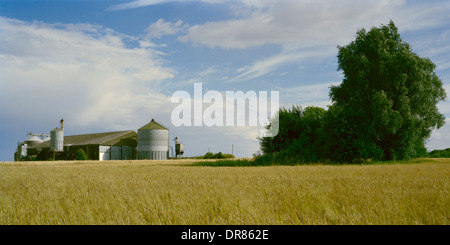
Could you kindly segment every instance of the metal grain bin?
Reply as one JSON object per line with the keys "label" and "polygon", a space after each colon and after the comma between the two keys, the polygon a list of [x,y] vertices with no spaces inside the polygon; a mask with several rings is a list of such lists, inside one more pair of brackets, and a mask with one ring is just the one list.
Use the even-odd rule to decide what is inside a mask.
{"label": "metal grain bin", "polygon": [[163,126],[152,119],[150,123],[138,129],[138,140],[137,144],[138,152],[138,159],[162,160],[166,160],[168,158],[169,144],[169,130]]}
{"label": "metal grain bin", "polygon": [[50,131],[50,150],[53,151],[63,151],[63,145],[64,137],[63,130],[58,128],[56,128]]}

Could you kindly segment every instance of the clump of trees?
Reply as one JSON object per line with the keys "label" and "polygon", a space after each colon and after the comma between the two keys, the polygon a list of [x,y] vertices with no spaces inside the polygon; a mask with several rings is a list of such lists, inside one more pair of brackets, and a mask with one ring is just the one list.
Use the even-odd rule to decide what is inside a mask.
{"label": "clump of trees", "polygon": [[436,65],[429,59],[420,57],[412,51],[410,45],[401,39],[396,25],[392,21],[387,25],[372,28],[369,32],[363,29],[357,32],[356,39],[348,45],[338,48],[338,70],[343,71],[344,79],[340,85],[331,87],[329,93],[332,104],[327,110],[317,107],[308,107],[304,109],[295,105],[291,109],[281,108],[278,113],[279,134],[273,138],[265,137],[259,139],[263,154],[255,160],[263,161],[305,163],[323,161],[355,163],[370,160],[404,160],[427,155],[425,141],[430,135],[433,129],[442,127],[446,119],[437,109],[437,103],[446,99],[446,94],[441,81],[435,72]]}

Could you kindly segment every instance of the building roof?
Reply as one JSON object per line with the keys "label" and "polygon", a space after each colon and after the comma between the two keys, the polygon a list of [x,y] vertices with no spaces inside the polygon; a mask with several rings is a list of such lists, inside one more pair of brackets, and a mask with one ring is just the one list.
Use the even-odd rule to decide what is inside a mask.
{"label": "building roof", "polygon": [[[100,133],[88,134],[80,135],[64,136],[64,140],[63,145],[65,146],[78,145],[88,145],[92,144],[105,145],[121,145],[122,143],[127,145],[131,143],[129,142],[125,143],[124,141],[131,140],[137,141],[137,133],[131,129],[127,131],[123,131]],[[45,141],[33,147],[36,148],[43,148],[50,147],[50,141]]]}
{"label": "building roof", "polygon": [[138,129],[139,130],[168,130],[167,128],[158,123],[153,119],[152,118],[151,122]]}

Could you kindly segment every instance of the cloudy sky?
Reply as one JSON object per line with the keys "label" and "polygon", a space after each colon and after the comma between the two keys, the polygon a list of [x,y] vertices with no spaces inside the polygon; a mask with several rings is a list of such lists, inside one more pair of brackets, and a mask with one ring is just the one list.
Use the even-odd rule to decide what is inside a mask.
{"label": "cloudy sky", "polygon": [[[203,155],[207,151],[230,153],[234,144],[234,154],[240,157],[249,156],[259,150],[257,127],[175,127],[171,121],[171,113],[176,105],[170,102],[174,91],[186,91],[193,95],[194,83],[202,83],[203,91],[279,91],[280,105],[288,107],[294,104],[305,106],[312,105],[325,107],[329,104],[328,87],[342,82],[342,73],[337,71],[337,46],[347,44],[353,40],[357,31],[394,21],[404,41],[408,42],[419,56],[428,57],[437,65],[436,72],[443,82],[448,95],[450,95],[450,3],[446,1],[415,1],[393,0],[357,1],[245,0],[114,0],[102,1],[68,0],[64,1],[0,0],[0,136],[0,161],[12,160],[17,141],[24,141],[28,132],[47,133],[57,126],[62,117],[65,121],[65,135],[128,130],[136,130],[154,118],[170,128],[171,139],[176,136],[185,144],[187,156]],[[427,144],[428,149],[450,148],[450,119],[445,126],[434,132]],[[450,118],[450,103],[446,101],[438,105],[441,112]]]}

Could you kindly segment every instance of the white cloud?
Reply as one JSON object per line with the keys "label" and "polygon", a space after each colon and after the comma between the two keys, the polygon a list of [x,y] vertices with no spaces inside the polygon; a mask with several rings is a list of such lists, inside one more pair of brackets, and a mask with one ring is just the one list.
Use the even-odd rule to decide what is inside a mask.
{"label": "white cloud", "polygon": [[417,2],[413,4],[409,4],[404,7],[396,9],[394,13],[393,19],[397,26],[401,31],[407,31],[424,29],[440,27],[446,24],[450,23],[449,15],[450,7],[450,2],[446,1],[427,1],[425,2]]}
{"label": "white cloud", "polygon": [[316,48],[305,48],[283,52],[265,59],[256,61],[256,62],[249,66],[240,68],[237,70],[240,74],[228,80],[230,82],[238,82],[256,78],[267,74],[288,63],[306,61],[310,62],[316,59],[325,57],[337,49],[334,47],[329,47],[327,48],[318,49]]}
{"label": "white cloud", "polygon": [[137,8],[161,4],[173,2],[195,2],[216,3],[220,3],[225,1],[227,0],[133,0],[133,1],[126,3],[114,5],[109,7],[107,10],[113,11],[122,10],[132,9]]}
{"label": "white cloud", "polygon": [[331,101],[329,99],[329,92],[331,86],[336,86],[340,84],[340,82],[330,82],[332,83],[327,83],[310,85],[300,86],[289,88],[280,88],[280,98],[282,103],[286,105],[298,104],[303,107],[312,106],[316,106],[321,107],[327,109],[327,105],[331,105]]}
{"label": "white cloud", "polygon": [[259,77],[264,75],[276,69],[279,65],[290,62],[295,61],[299,59],[298,55],[294,54],[280,54],[263,60],[257,61],[249,67],[238,68],[238,72],[242,72],[240,74],[233,78],[229,80],[231,82],[247,80]]}
{"label": "white cloud", "polygon": [[136,8],[154,5],[163,3],[172,2],[171,0],[136,0],[126,3],[114,5],[109,7],[107,10],[115,11],[119,10],[123,10]]}
{"label": "white cloud", "polygon": [[238,48],[244,48],[272,44],[277,44],[287,48],[292,47],[296,48],[324,44],[336,45],[351,39],[359,28],[372,26],[387,22],[396,9],[403,5],[404,1],[286,1],[264,1],[258,5],[253,5],[251,14],[227,21],[210,22],[203,24],[191,26],[188,34],[180,38],[180,40],[204,44],[211,47]]}
{"label": "white cloud", "polygon": [[191,42],[195,44],[202,44],[212,48],[243,49],[266,45],[278,45],[283,50],[278,54],[256,61],[251,65],[244,68],[241,74],[230,80],[242,81],[259,77],[266,74],[287,63],[297,62],[309,57],[319,57],[336,55],[336,46],[348,44],[354,37],[356,31],[362,28],[370,29],[371,27],[387,24],[391,18],[397,25],[401,31],[408,31],[441,26],[449,22],[448,15],[450,4],[442,3],[410,4],[403,0],[363,1],[314,1],[310,0],[302,1],[291,0],[277,1],[243,1],[229,8],[235,10],[236,18],[224,21],[209,22],[191,26],[185,35],[177,39],[183,42]]}
{"label": "white cloud", "polygon": [[429,139],[427,140],[426,147],[430,152],[430,150],[441,149],[445,149],[450,147],[448,139],[450,138],[450,118],[447,118],[445,123],[444,126],[439,129],[434,130],[431,135]]}
{"label": "white cloud", "polygon": [[173,35],[185,29],[186,29],[187,26],[182,24],[184,23],[180,20],[174,23],[164,21],[164,19],[159,19],[157,22],[150,24],[148,28],[145,30],[147,33],[147,37],[150,38],[159,38],[163,36],[164,35]]}
{"label": "white cloud", "polygon": [[58,118],[62,115],[74,125],[100,125],[112,127],[126,124],[141,115],[156,111],[168,114],[168,108],[164,103],[170,100],[159,91],[161,81],[172,78],[176,72],[165,67],[159,55],[147,46],[143,47],[127,48],[123,40],[133,38],[102,27],[86,24],[72,25],[35,22],[31,23],[0,17],[0,72],[1,76],[0,109],[1,115],[15,120],[39,122],[48,118]]}

